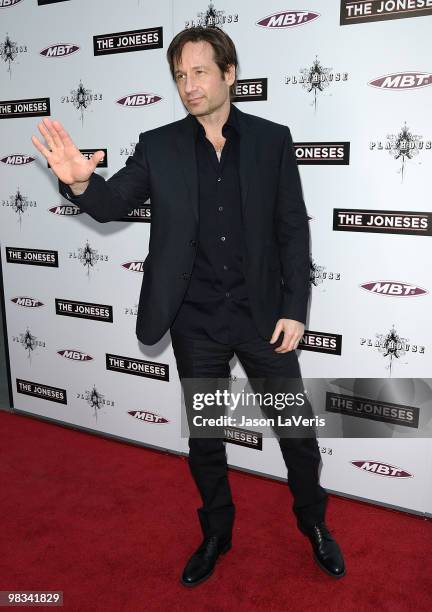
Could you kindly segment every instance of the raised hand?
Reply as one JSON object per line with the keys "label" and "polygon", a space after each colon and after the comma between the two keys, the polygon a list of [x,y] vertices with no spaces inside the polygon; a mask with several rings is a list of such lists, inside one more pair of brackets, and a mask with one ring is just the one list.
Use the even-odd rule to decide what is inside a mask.
{"label": "raised hand", "polygon": [[79,184],[86,184],[97,165],[104,158],[104,152],[99,150],[94,153],[90,159],[86,158],[75,145],[69,135],[59,121],[44,118],[43,121],[38,124],[38,128],[45,140],[47,147],[38,140],[37,136],[32,136],[31,140],[36,149],[44,155],[53,171],[62,182],[71,186],[76,185],[79,189]]}

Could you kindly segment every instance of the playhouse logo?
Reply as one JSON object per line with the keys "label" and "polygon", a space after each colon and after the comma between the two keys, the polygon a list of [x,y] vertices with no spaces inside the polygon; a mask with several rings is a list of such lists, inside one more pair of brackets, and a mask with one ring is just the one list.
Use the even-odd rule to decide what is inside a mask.
{"label": "playhouse logo", "polygon": [[312,100],[311,104],[317,111],[317,106],[318,96],[324,92],[328,88],[336,83],[342,83],[348,81],[348,72],[334,72],[332,68],[328,67],[323,67],[317,55],[311,66],[300,70],[300,76],[296,75],[285,76],[285,84],[294,86],[301,85],[306,92],[312,95]]}
{"label": "playhouse logo", "polygon": [[17,58],[19,54],[23,53],[27,53],[27,45],[18,45],[16,42],[12,41],[8,34],[6,36],[4,42],[0,43],[0,55],[1,59],[5,62],[7,70],[11,79],[12,75],[12,64]]}
{"label": "playhouse logo", "polygon": [[100,254],[99,251],[91,247],[88,241],[86,241],[85,245],[74,252],[69,252],[69,259],[78,261],[83,266],[87,273],[87,276],[90,276],[90,271],[99,270],[96,266],[99,262],[107,262],[109,259],[108,255]]}
{"label": "playhouse logo", "polygon": [[340,272],[327,272],[326,267],[318,264],[312,259],[310,263],[310,282],[312,286],[317,287],[322,285],[328,281],[338,281],[342,278]]}
{"label": "playhouse logo", "polygon": [[31,364],[32,355],[37,354],[36,349],[41,348],[46,348],[45,341],[40,340],[35,336],[31,332],[28,326],[25,331],[16,336],[12,336],[12,341],[17,343],[21,345],[24,349]]}
{"label": "playhouse logo", "polygon": [[2,206],[10,208],[17,215],[20,226],[21,227],[23,217],[26,211],[30,208],[34,208],[38,205],[35,200],[31,200],[26,196],[22,194],[18,188],[16,194],[10,195],[8,200],[2,200],[1,202]]}
{"label": "playhouse logo", "polygon": [[371,151],[387,151],[395,160],[399,162],[399,168],[396,173],[401,174],[401,182],[403,182],[407,164],[411,160],[418,156],[421,151],[425,150],[430,151],[432,147],[431,140],[424,141],[422,136],[412,133],[405,121],[405,123],[397,134],[390,134],[386,136],[386,141],[371,141],[369,147]]}
{"label": "playhouse logo", "polygon": [[238,23],[239,19],[238,13],[226,14],[224,10],[217,9],[211,1],[206,10],[198,12],[196,17],[197,18],[185,21],[185,28],[200,26],[207,27],[218,27],[222,28],[226,24]]}
{"label": "playhouse logo", "polygon": [[267,16],[256,22],[256,25],[265,28],[275,28],[279,29],[284,28],[288,28],[303,25],[310,23],[318,18],[321,14],[314,12],[305,10],[303,11],[296,11],[293,10],[289,11],[284,11]]}
{"label": "playhouse logo", "polygon": [[115,402],[107,398],[102,394],[98,391],[95,385],[90,389],[83,392],[85,393],[78,393],[76,398],[85,401],[89,405],[93,412],[93,416],[97,422],[98,415],[104,412],[100,412],[105,408],[111,408],[115,406]]}
{"label": "playhouse logo", "polygon": [[396,362],[402,363],[406,365],[407,361],[403,362],[401,359],[410,353],[421,355],[425,355],[425,346],[411,343],[408,338],[400,336],[393,324],[392,327],[388,332],[382,333],[375,333],[375,339],[363,337],[360,340],[360,346],[367,348],[374,348],[381,354],[385,361],[385,369],[389,370],[389,375],[391,376]]}
{"label": "playhouse logo", "polygon": [[420,72],[402,72],[398,73],[394,73],[377,78],[368,82],[370,86],[384,90],[391,91],[403,91],[422,88],[432,85],[432,73]]}
{"label": "playhouse logo", "polygon": [[62,103],[67,103],[72,104],[79,114],[83,125],[84,115],[88,110],[92,102],[99,101],[103,99],[102,93],[95,93],[90,89],[86,88],[81,79],[76,89],[72,89],[69,95],[61,96],[60,101]]}

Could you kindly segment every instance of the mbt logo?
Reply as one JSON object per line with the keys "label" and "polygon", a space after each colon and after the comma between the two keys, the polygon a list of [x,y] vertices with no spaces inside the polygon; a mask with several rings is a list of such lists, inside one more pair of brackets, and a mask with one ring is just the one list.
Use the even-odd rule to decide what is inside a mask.
{"label": "mbt logo", "polygon": [[130,261],[132,262],[127,262],[122,264],[122,267],[127,270],[135,272],[143,272],[144,270],[144,261]]}
{"label": "mbt logo", "polygon": [[318,18],[320,14],[310,11],[296,11],[286,11],[270,15],[256,22],[256,25],[267,28],[287,28],[306,24]]}
{"label": "mbt logo", "polygon": [[137,93],[135,94],[130,94],[117,100],[116,99],[116,103],[122,106],[127,107],[139,107],[148,106],[160,102],[163,98],[155,94],[149,93]]}
{"label": "mbt logo", "polygon": [[367,460],[356,460],[350,462],[353,466],[363,471],[373,474],[389,477],[404,478],[409,478],[414,476],[407,471],[397,467],[390,464],[382,463],[377,461]]}
{"label": "mbt logo", "polygon": [[58,355],[59,355],[67,359],[74,361],[84,362],[88,361],[93,360],[93,357],[86,353],[76,350],[64,349],[66,350],[63,350],[57,351]]}
{"label": "mbt logo", "polygon": [[0,0],[0,8],[8,8],[16,5],[22,1],[23,0]]}
{"label": "mbt logo", "polygon": [[432,73],[418,72],[402,72],[400,73],[394,73],[380,77],[368,82],[368,85],[380,89],[397,91],[415,89],[432,85]]}
{"label": "mbt logo", "polygon": [[371,293],[393,297],[408,297],[426,295],[428,291],[418,286],[408,283],[393,281],[380,280],[378,281],[372,281],[358,285],[363,289]]}
{"label": "mbt logo", "polygon": [[51,213],[60,216],[75,216],[82,213],[79,207],[74,205],[58,205],[50,208],[47,210]]}
{"label": "mbt logo", "polygon": [[65,57],[77,52],[81,49],[78,45],[65,43],[59,43],[45,48],[40,51],[40,55],[47,58],[52,58]]}
{"label": "mbt logo", "polygon": [[34,298],[22,296],[18,297],[12,298],[11,299],[12,302],[19,306],[26,307],[32,307],[30,308],[44,306],[44,303]]}
{"label": "mbt logo", "polygon": [[12,155],[8,155],[0,159],[0,161],[6,165],[13,166],[19,166],[31,163],[31,162],[35,161],[35,158],[28,155],[20,154],[14,154]]}
{"label": "mbt logo", "polygon": [[128,412],[128,414],[137,420],[144,422],[155,424],[164,424],[169,423],[169,420],[164,417],[152,412],[146,411],[133,410]]}

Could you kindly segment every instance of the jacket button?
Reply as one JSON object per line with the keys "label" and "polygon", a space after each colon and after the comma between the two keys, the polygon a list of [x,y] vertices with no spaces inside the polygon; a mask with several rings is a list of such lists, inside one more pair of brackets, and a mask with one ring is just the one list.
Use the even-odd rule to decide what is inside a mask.
{"label": "jacket button", "polygon": [[196,242],[195,240],[190,240],[189,244],[191,245],[189,246],[195,247],[197,243]]}
{"label": "jacket button", "polygon": [[181,276],[181,278],[184,278],[182,279],[187,280],[189,277],[189,273],[185,272],[183,272]]}

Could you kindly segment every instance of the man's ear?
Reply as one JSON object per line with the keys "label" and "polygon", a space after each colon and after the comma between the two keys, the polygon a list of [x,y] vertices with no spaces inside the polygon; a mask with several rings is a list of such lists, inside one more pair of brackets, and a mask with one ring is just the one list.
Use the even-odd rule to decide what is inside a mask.
{"label": "man's ear", "polygon": [[234,64],[229,64],[225,73],[225,79],[230,86],[235,82],[235,77],[236,77]]}

